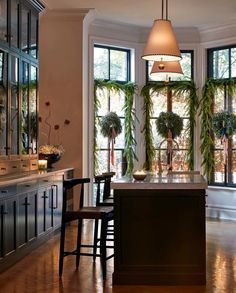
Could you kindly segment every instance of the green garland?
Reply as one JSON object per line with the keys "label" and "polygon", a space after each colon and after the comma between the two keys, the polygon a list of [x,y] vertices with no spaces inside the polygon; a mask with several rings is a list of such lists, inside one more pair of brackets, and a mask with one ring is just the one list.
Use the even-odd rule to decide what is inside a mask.
{"label": "green garland", "polygon": [[118,115],[114,112],[109,112],[109,113],[102,117],[99,124],[100,124],[101,128],[101,134],[105,137],[109,138],[110,141],[113,137],[112,130],[113,128],[115,131],[116,136],[117,136],[122,132],[122,128],[121,121]]}
{"label": "green garland", "polygon": [[215,134],[218,138],[223,138],[221,137],[225,135],[227,138],[232,137],[232,136],[236,131],[236,117],[234,114],[227,111],[222,111],[224,112],[221,112],[214,114],[213,118],[213,122],[212,127],[213,125],[213,130]]}
{"label": "green garland", "polygon": [[186,113],[189,117],[189,121],[187,125],[187,130],[189,133],[189,146],[187,154],[187,163],[190,170],[194,170],[194,135],[195,117],[197,112],[198,106],[198,100],[196,87],[194,81],[191,80],[189,81],[169,82],[168,84],[161,82],[151,82],[144,86],[141,91],[141,94],[144,98],[144,106],[145,122],[143,130],[145,136],[146,148],[146,160],[145,167],[149,170],[151,170],[155,156],[155,149],[153,141],[153,134],[151,128],[151,122],[150,118],[153,113],[153,105],[151,97],[153,93],[157,94],[164,90],[166,91],[172,91],[173,95],[178,96],[186,95]]}
{"label": "green garland", "polygon": [[168,133],[171,129],[172,137],[174,139],[180,135],[183,129],[183,120],[180,116],[175,113],[171,112],[161,112],[159,116],[156,120],[156,124],[157,130],[163,138],[168,138]]}
{"label": "green garland", "polygon": [[97,111],[94,111],[94,142],[93,146],[94,154],[94,175],[96,175],[98,171],[98,155],[97,136],[98,130],[97,128],[99,124],[98,121],[98,110],[100,106],[98,99],[97,93],[98,89],[103,90],[101,91],[107,90],[111,92],[119,93],[121,90],[125,95],[125,103],[124,107],[125,115],[125,150],[124,154],[126,158],[127,164],[127,169],[126,174],[131,174],[133,170],[133,163],[134,159],[138,160],[136,156],[135,151],[136,142],[134,137],[135,123],[136,116],[133,108],[133,104],[134,94],[136,89],[136,85],[130,81],[126,84],[121,84],[114,81],[94,80],[94,109]]}
{"label": "green garland", "polygon": [[207,79],[203,88],[202,94],[202,98],[200,102],[201,127],[201,132],[200,136],[201,142],[200,150],[202,155],[202,165],[204,169],[204,173],[207,177],[210,182],[213,180],[214,160],[214,155],[212,151],[214,146],[212,126],[213,126],[213,115],[214,101],[214,97],[218,89],[219,90],[223,90],[227,87],[228,92],[232,97],[235,92],[236,88],[236,80],[215,80],[212,78]]}

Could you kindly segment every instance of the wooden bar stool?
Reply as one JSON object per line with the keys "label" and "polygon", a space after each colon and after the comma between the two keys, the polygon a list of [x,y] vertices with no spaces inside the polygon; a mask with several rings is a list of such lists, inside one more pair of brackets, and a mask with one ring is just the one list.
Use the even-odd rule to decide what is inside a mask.
{"label": "wooden bar stool", "polygon": [[[63,198],[62,217],[61,234],[60,245],[59,268],[59,276],[62,277],[63,265],[63,260],[65,256],[72,255],[76,255],[76,268],[79,268],[80,256],[93,256],[94,259],[97,256],[101,257],[101,261],[103,277],[104,281],[106,278],[106,261],[114,255],[107,256],[106,248],[112,248],[106,245],[107,237],[107,230],[108,222],[114,219],[113,207],[98,206],[98,207],[83,207],[84,197],[84,184],[90,182],[90,178],[82,178],[80,179],[72,179],[64,180],[63,185]],[[96,221],[101,220],[100,245],[97,245],[97,240],[90,245],[81,244],[82,226],[84,219],[92,219]],[[66,223],[70,222],[75,220],[79,221],[78,222],[77,247],[74,251],[64,251],[65,239],[65,233]],[[66,207],[67,201],[67,191],[77,185],[81,186],[79,203],[79,207],[80,207],[78,211],[67,211]],[[93,253],[81,252],[81,248],[93,248]],[[96,254],[97,247],[101,248],[100,249],[100,254]],[[94,248],[95,244],[96,248]]]}

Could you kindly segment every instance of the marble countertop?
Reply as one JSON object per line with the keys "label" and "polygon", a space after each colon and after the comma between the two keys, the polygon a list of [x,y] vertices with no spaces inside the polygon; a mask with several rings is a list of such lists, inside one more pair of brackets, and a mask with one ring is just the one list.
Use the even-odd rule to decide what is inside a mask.
{"label": "marble countertop", "polygon": [[0,176],[0,187],[3,186],[16,184],[24,181],[37,179],[40,178],[44,177],[51,176],[62,173],[62,174],[67,171],[74,169],[72,168],[68,168],[60,169],[54,168],[52,169],[42,170],[38,170],[26,172],[20,172],[15,174],[11,174]]}
{"label": "marble countertop", "polygon": [[125,177],[118,179],[114,179],[111,184],[111,189],[207,189],[207,182],[202,175],[194,174],[179,174],[157,175],[152,175],[148,174],[144,181],[139,181],[135,180],[131,177]]}

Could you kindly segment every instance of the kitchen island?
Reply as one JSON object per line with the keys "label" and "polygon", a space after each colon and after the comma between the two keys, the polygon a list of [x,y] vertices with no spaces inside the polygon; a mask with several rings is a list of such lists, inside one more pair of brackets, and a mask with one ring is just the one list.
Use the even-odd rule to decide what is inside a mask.
{"label": "kitchen island", "polygon": [[113,284],[152,285],[204,285],[206,282],[206,270],[205,265],[206,261],[205,218],[205,190],[207,187],[207,183],[201,175],[190,174],[180,175],[179,174],[162,176],[148,175],[144,181],[136,181],[132,178],[122,178],[111,183],[111,188],[114,189],[115,229],[115,240],[114,263]]}

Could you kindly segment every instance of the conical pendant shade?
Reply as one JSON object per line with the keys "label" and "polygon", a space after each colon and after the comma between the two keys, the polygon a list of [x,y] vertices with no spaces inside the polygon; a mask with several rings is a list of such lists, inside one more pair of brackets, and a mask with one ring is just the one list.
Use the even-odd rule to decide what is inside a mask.
{"label": "conical pendant shade", "polygon": [[152,67],[150,74],[152,76],[164,76],[168,75],[168,77],[178,76],[182,76],[183,74],[183,72],[179,61],[173,61],[167,62],[159,61],[155,61]]}
{"label": "conical pendant shade", "polygon": [[170,20],[159,19],[154,21],[153,25],[149,34],[142,58],[146,60],[161,61],[177,61],[182,59],[181,55],[173,29]]}

